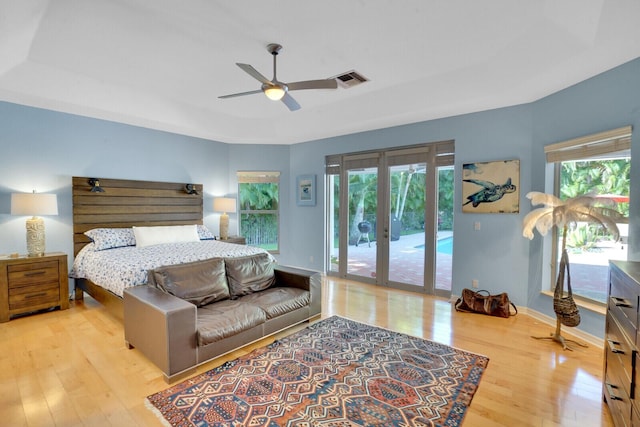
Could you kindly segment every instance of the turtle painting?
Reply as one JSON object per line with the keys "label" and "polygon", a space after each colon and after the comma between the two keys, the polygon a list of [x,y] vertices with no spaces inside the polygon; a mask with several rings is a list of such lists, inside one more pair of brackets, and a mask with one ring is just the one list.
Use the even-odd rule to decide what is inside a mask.
{"label": "turtle painting", "polygon": [[472,179],[465,179],[464,182],[469,182],[477,185],[483,187],[482,189],[468,196],[467,197],[467,201],[463,206],[471,203],[474,208],[483,203],[491,203],[500,200],[506,194],[516,192],[516,186],[512,182],[511,178],[509,177],[504,184],[497,184],[487,181]]}
{"label": "turtle painting", "polygon": [[462,178],[462,190],[461,205],[463,213],[519,213],[520,185],[520,163],[517,159],[486,162],[463,163]]}

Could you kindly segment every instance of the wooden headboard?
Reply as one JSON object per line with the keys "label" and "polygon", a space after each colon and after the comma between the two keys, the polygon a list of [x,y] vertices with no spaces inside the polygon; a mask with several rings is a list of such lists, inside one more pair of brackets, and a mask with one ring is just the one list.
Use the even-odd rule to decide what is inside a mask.
{"label": "wooden headboard", "polygon": [[100,186],[105,192],[91,192],[92,186],[89,182],[90,177],[72,177],[73,211],[74,256],[91,240],[82,233],[94,228],[119,228],[137,226],[203,224],[203,186],[199,184],[192,184],[198,194],[189,194],[185,188],[187,183],[175,183],[144,181],[108,179],[99,178]]}

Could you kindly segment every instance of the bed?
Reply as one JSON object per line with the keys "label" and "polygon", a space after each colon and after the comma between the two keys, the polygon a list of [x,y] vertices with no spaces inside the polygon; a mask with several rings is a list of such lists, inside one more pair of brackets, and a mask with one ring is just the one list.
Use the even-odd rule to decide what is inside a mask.
{"label": "bed", "polygon": [[[106,179],[98,179],[86,177],[72,177],[73,208],[74,260],[70,275],[75,281],[75,300],[82,300],[85,293],[101,303],[118,318],[123,319],[122,291],[124,287],[135,286],[146,283],[147,270],[165,265],[182,263],[216,257],[227,257],[244,256],[265,251],[258,248],[212,240],[213,236],[203,225],[203,206],[202,185],[198,184]],[[188,229],[191,234],[191,227],[197,227],[198,241],[179,242],[141,247],[133,246],[125,240],[134,238],[133,227],[153,227],[170,226],[174,229]],[[112,244],[114,240],[125,243]]]}

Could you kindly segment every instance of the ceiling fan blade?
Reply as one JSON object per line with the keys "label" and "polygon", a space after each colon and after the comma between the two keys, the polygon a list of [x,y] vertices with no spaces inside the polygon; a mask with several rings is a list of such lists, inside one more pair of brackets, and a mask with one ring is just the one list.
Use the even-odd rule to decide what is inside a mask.
{"label": "ceiling fan blade", "polygon": [[254,94],[264,92],[260,89],[258,90],[256,90],[239,93],[231,94],[217,97],[220,99],[223,99],[236,97]]}
{"label": "ceiling fan blade", "polygon": [[248,64],[238,63],[235,64],[247,73],[262,83],[270,84],[272,82],[264,76],[259,72],[252,66]]}
{"label": "ceiling fan blade", "polygon": [[[267,50],[272,54],[273,60],[273,79],[270,80],[259,72],[251,65],[242,63],[236,63],[237,66],[255,79],[262,83],[261,89],[252,91],[221,96],[219,98],[224,99],[263,92],[267,97],[275,100],[280,99],[287,107],[291,111],[299,110],[301,107],[298,103],[288,92],[294,90],[317,89],[337,89],[338,85],[336,79],[327,79],[300,81],[294,82],[287,84],[278,81],[276,75],[277,56],[282,46],[276,43],[272,43],[267,46]],[[278,98],[283,91],[285,96]]]}
{"label": "ceiling fan blade", "polygon": [[287,83],[288,89],[291,90],[318,89],[337,89],[337,83],[335,79],[324,79],[322,80],[312,80],[295,82],[291,83]]}
{"label": "ceiling fan blade", "polygon": [[287,93],[285,93],[285,94],[281,100],[289,109],[291,111],[295,111],[300,109],[301,107],[293,97],[292,97]]}

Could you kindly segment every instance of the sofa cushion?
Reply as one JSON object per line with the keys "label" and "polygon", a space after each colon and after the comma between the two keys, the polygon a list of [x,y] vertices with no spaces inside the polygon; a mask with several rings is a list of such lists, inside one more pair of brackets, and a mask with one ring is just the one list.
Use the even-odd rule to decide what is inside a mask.
{"label": "sofa cushion", "polygon": [[226,271],[230,292],[231,298],[235,298],[241,296],[261,291],[270,287],[275,283],[274,268],[274,262],[269,253],[262,253],[243,257],[233,258],[225,258]]}
{"label": "sofa cushion", "polygon": [[266,322],[266,316],[265,312],[256,306],[244,303],[239,300],[224,300],[197,309],[197,338],[199,346],[207,345],[237,334]]}
{"label": "sofa cushion", "polygon": [[199,307],[214,302],[229,298],[230,294],[225,272],[225,264],[223,258],[215,258],[206,260],[167,266],[162,267],[149,271],[149,283],[164,291],[190,302]]}
{"label": "sofa cushion", "polygon": [[296,288],[284,287],[274,287],[260,292],[247,295],[237,299],[242,303],[254,305],[260,307],[265,313],[268,320],[296,310],[309,305],[310,301],[310,295],[309,291]]}

